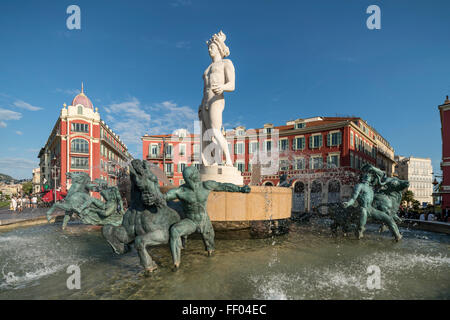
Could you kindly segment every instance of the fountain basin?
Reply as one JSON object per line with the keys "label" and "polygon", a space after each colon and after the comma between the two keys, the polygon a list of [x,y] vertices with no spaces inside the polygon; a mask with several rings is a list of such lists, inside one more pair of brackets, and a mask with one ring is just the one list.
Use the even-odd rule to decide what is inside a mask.
{"label": "fountain basin", "polygon": [[[207,203],[207,210],[215,231],[227,238],[226,231],[241,231],[240,234],[245,237],[262,238],[274,235],[279,235],[288,232],[288,223],[291,216],[292,202],[292,190],[289,188],[266,186],[251,186],[251,193],[219,192],[214,191],[210,193]],[[161,190],[165,194],[172,187],[162,187]],[[183,209],[175,203],[174,209],[178,211]]]}
{"label": "fountain basin", "polygon": [[[17,229],[7,232],[0,232],[0,273],[0,299],[167,299],[171,300],[186,299],[235,299],[297,299],[450,299],[449,250],[450,240],[447,235],[417,230],[400,229],[404,237],[399,244],[393,241],[389,232],[378,234],[378,225],[369,225],[363,240],[359,241],[351,237],[333,237],[327,225],[300,225],[293,222],[287,235],[266,239],[216,240],[216,253],[211,258],[202,253],[204,249],[202,240],[189,238],[186,249],[182,251],[183,259],[181,267],[176,273],[171,271],[172,260],[168,246],[151,247],[151,251],[158,263],[158,271],[150,278],[144,277],[135,251],[115,256],[99,232],[87,232],[80,234],[61,230],[60,225],[50,224]],[[81,290],[69,290],[66,285],[69,275],[66,270],[71,264],[81,267]],[[381,272],[381,289],[372,289],[367,286],[368,268],[373,265],[378,266]]]}

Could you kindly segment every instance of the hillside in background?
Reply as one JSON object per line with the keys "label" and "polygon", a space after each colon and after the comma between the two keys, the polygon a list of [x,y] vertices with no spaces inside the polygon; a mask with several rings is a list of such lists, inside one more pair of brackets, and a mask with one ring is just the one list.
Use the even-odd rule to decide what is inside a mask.
{"label": "hillside in background", "polygon": [[16,179],[8,175],[0,173],[0,183],[14,184],[21,183],[29,181],[31,181],[31,179]]}

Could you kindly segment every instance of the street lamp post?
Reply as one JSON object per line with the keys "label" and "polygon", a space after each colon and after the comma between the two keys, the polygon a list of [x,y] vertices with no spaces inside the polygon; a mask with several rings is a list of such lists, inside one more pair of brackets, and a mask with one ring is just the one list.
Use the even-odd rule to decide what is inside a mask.
{"label": "street lamp post", "polygon": [[56,156],[54,156],[53,161],[54,162],[53,169],[54,188],[54,203],[56,203],[56,194],[57,180],[56,182],[57,176],[57,160]]}

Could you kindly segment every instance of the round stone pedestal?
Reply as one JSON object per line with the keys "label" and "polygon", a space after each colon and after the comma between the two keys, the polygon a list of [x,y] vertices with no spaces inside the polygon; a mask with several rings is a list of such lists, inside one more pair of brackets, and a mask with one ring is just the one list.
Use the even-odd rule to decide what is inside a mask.
{"label": "round stone pedestal", "polygon": [[223,183],[231,183],[242,186],[243,184],[243,178],[240,171],[236,167],[230,166],[224,166],[220,165],[214,166],[206,166],[202,165],[200,168],[200,177],[201,181],[206,181],[211,180]]}

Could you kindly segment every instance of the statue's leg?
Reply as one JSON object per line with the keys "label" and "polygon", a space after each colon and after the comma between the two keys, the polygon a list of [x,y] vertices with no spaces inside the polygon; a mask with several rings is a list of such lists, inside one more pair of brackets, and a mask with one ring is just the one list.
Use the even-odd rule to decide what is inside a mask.
{"label": "statue's leg", "polygon": [[184,219],[179,222],[171,226],[170,231],[170,246],[174,265],[177,269],[180,264],[180,257],[181,253],[182,245],[181,237],[186,236],[195,232],[197,228],[197,226],[192,220],[188,219]]}
{"label": "statue's leg", "polygon": [[66,212],[63,220],[62,229],[63,230],[65,229],[67,225],[70,220],[72,214],[68,212]]}
{"label": "statue's leg", "polygon": [[363,237],[363,232],[364,234],[365,227],[367,220],[367,208],[363,207],[361,207],[359,221],[359,227],[357,231],[357,238],[360,239]]}
{"label": "statue's leg", "polygon": [[110,225],[105,225],[102,229],[102,233],[105,238],[112,248],[116,254],[123,254],[129,251],[129,247],[128,244],[134,239],[130,239],[124,227],[121,226],[117,227]]}
{"label": "statue's leg", "polygon": [[215,236],[214,230],[212,225],[209,219],[205,222],[203,222],[204,224],[205,225],[201,226],[201,231],[203,242],[205,246],[205,250],[208,252],[208,256],[211,256],[215,248],[214,238]]}
{"label": "statue's leg", "polygon": [[202,129],[201,133],[202,135],[201,144],[202,142],[201,156],[203,164],[207,166],[211,164],[206,160],[212,155],[207,156],[206,153],[205,153],[210,142],[209,133],[205,134],[210,126],[208,115],[207,111],[203,111],[202,114]]}
{"label": "statue's leg", "polygon": [[394,221],[393,217],[392,217],[385,213],[378,210],[373,210],[372,217],[377,220],[387,225],[389,229],[394,236],[396,241],[400,241],[402,237],[396,224]]}
{"label": "statue's leg", "polygon": [[54,206],[57,204],[55,204],[46,212],[46,216],[49,223],[51,219],[51,214],[52,214],[56,207]]}
{"label": "statue's leg", "polygon": [[51,207],[47,212],[46,214],[48,222],[50,222],[51,218],[51,214],[55,211],[53,210],[60,209],[65,211],[69,211],[70,210],[69,206],[64,203],[54,203]]}
{"label": "statue's leg", "polygon": [[55,209],[59,208],[59,203],[56,203],[51,206],[51,207],[46,213],[47,219],[49,223],[51,219],[51,214],[53,213]]}
{"label": "statue's leg", "polygon": [[222,113],[226,102],[222,99],[213,102],[210,106],[209,112],[211,124],[212,132],[216,141],[220,146],[226,158],[226,166],[232,166],[232,162],[228,148],[228,144],[227,141],[221,132],[222,122]]}
{"label": "statue's leg", "polygon": [[182,238],[181,236],[182,245],[182,249],[186,249],[187,245],[187,236],[183,236]]}
{"label": "statue's leg", "polygon": [[156,231],[148,233],[144,235],[136,237],[135,242],[135,246],[140,258],[141,265],[144,267],[147,274],[157,269],[157,264],[153,260],[147,250],[147,247],[167,243],[169,239],[168,231],[163,230],[156,230]]}
{"label": "statue's leg", "polygon": [[395,215],[394,213],[393,218],[396,223],[401,223],[404,221],[396,214]]}

